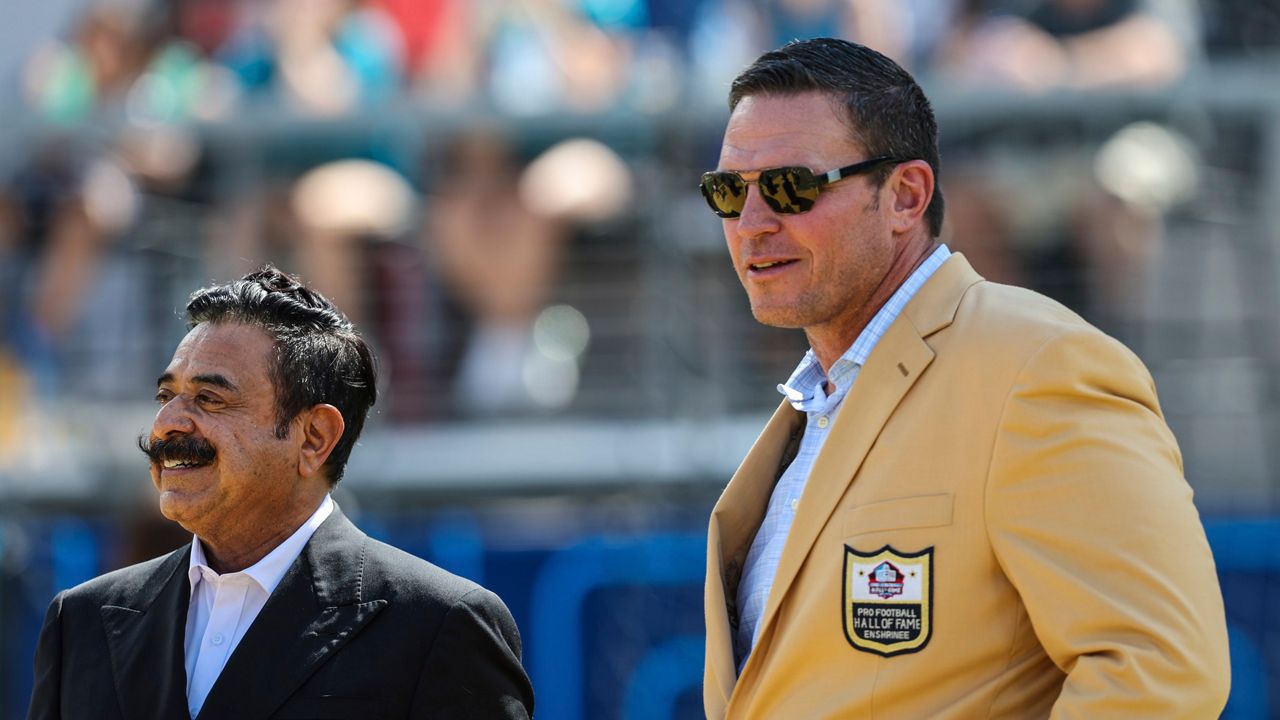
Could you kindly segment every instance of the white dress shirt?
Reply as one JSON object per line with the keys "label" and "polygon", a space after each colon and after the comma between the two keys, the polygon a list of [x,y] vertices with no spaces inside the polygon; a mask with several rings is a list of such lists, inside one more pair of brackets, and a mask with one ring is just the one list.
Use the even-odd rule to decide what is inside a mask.
{"label": "white dress shirt", "polygon": [[315,531],[333,511],[334,503],[327,494],[319,507],[295,532],[254,565],[242,571],[220,575],[209,567],[199,537],[193,537],[188,573],[191,591],[185,638],[185,660],[188,706],[191,717],[196,717],[230,656],[273,592]]}

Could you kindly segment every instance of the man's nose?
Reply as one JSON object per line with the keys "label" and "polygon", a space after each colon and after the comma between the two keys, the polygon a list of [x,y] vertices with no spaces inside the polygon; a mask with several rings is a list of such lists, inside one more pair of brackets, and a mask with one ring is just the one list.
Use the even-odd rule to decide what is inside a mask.
{"label": "man's nose", "polygon": [[778,214],[771,208],[767,204],[762,197],[758,185],[753,182],[748,185],[746,199],[742,210],[737,221],[736,231],[740,238],[748,239],[775,232],[779,229],[780,225]]}
{"label": "man's nose", "polygon": [[153,424],[152,436],[158,438],[165,438],[175,434],[191,434],[194,429],[194,423],[190,411],[190,406],[186,399],[181,396],[175,396],[160,407]]}

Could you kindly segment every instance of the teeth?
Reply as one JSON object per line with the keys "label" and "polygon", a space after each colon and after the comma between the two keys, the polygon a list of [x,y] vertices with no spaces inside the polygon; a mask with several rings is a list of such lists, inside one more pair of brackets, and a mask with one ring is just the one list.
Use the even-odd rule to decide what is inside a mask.
{"label": "teeth", "polygon": [[756,269],[764,269],[780,264],[779,262],[768,262],[755,264],[752,267]]}
{"label": "teeth", "polygon": [[198,463],[192,463],[184,461],[170,459],[163,461],[163,467],[167,469],[193,467],[197,467]]}

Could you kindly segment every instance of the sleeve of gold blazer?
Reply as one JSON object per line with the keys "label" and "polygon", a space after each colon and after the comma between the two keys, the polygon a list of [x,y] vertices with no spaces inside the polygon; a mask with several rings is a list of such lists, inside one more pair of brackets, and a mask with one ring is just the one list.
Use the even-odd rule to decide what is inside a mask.
{"label": "sleeve of gold blazer", "polygon": [[1068,675],[1052,715],[1056,718],[1216,718],[1225,703],[1230,682],[1224,613],[1212,558],[1175,443],[1159,411],[1152,380],[1143,365],[1118,342],[1088,329],[1059,335],[1045,343],[1025,364],[1005,401],[987,482],[985,504],[990,540],[999,562],[1023,599],[1036,634],[1052,661]]}

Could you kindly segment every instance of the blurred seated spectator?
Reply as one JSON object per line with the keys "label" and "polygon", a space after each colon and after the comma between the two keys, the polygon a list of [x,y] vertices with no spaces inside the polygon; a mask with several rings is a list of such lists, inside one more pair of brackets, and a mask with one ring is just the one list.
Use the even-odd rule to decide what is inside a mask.
{"label": "blurred seated spectator", "polygon": [[16,463],[22,439],[21,430],[27,415],[26,400],[28,393],[25,373],[7,348],[0,342],[0,472]]}
{"label": "blurred seated spectator", "polygon": [[417,200],[406,180],[388,166],[366,160],[347,159],[324,164],[309,171],[295,183],[290,208],[299,225],[300,246],[295,265],[303,276],[355,322],[365,325],[372,309],[367,305],[373,298],[365,284],[369,268],[366,244],[372,241],[401,239],[415,219]]}
{"label": "blurred seated spectator", "polygon": [[945,14],[953,0],[703,0],[696,4],[688,44],[695,92],[721,95],[737,72],[760,54],[795,39],[819,37],[836,37],[852,40],[873,48],[910,67],[918,46],[932,41],[939,27],[946,27]]}
{"label": "blurred seated spectator", "polygon": [[242,16],[237,30],[214,56],[232,70],[250,93],[278,97],[303,112],[325,115],[339,114],[383,103],[395,97],[400,91],[405,69],[404,41],[396,24],[374,0],[269,0],[241,5]]}
{"label": "blurred seated spectator", "polygon": [[100,106],[120,106],[136,79],[143,72],[159,39],[147,24],[141,3],[116,0],[91,4],[78,20],[68,41],[51,40],[37,50],[26,67],[25,83],[28,102],[45,118],[53,123],[70,124],[83,121]]}
{"label": "blurred seated spectator", "polygon": [[78,318],[106,246],[120,229],[120,211],[129,214],[130,197],[116,194],[121,175],[116,167],[82,156],[64,137],[42,145],[24,167],[0,187],[0,202],[10,210],[0,217],[0,236],[5,236],[12,261],[0,299],[6,317],[4,342],[33,376],[40,394],[49,395],[57,385],[58,349]]}
{"label": "blurred seated spectator", "polygon": [[701,98],[714,97],[716,106],[735,75],[760,55],[764,34],[760,17],[749,4],[736,0],[703,0],[694,16],[688,40],[689,73],[691,88],[695,96]]}
{"label": "blurred seated spectator", "polygon": [[104,0],[90,4],[77,21],[69,42],[53,39],[41,46],[28,61],[25,73],[25,92],[29,104],[45,119],[57,125],[74,125],[93,118],[115,118],[146,126],[192,119],[215,120],[226,116],[239,100],[239,84],[229,72],[209,61],[202,47],[173,32],[182,27],[183,10],[190,2],[178,5],[176,21],[146,0]]}
{"label": "blurred seated spectator", "polygon": [[476,100],[483,72],[483,43],[476,26],[478,18],[488,5],[464,0],[382,0],[381,6],[396,24],[404,41],[404,63],[413,91],[434,104],[446,106],[459,106]]}
{"label": "blurred seated spectator", "polygon": [[[83,401],[109,400],[133,395],[136,381],[149,388],[153,377],[119,373],[122,369],[139,367],[135,360],[145,356],[155,323],[138,309],[136,300],[159,296],[155,285],[135,281],[151,256],[134,252],[140,227],[159,215],[151,205],[162,196],[181,193],[201,152],[191,134],[173,126],[157,126],[144,131],[129,126],[114,136],[55,131],[31,141],[27,156],[0,181],[0,350],[19,368],[28,400],[40,404],[63,400],[73,389]],[[183,239],[171,223],[157,237],[156,249],[181,255]],[[121,337],[121,328],[136,324],[138,331],[127,342]]]}
{"label": "blurred seated spectator", "polygon": [[630,198],[631,178],[625,164],[610,150],[594,140],[568,140],[557,144],[526,165],[519,160],[509,138],[494,129],[472,129],[452,138],[437,168],[427,174],[429,191],[421,245],[447,294],[461,312],[466,328],[452,388],[455,409],[465,415],[518,414],[560,409],[572,401],[578,378],[578,358],[585,347],[587,329],[581,312],[568,307],[551,307],[563,269],[566,247],[576,225],[613,218]]}
{"label": "blurred seated spectator", "polygon": [[306,172],[292,184],[286,207],[275,210],[288,216],[289,264],[365,330],[377,348],[387,386],[395,388],[383,413],[396,422],[422,420],[436,412],[429,401],[429,368],[433,362],[427,336],[438,330],[430,314],[433,289],[411,232],[419,217],[419,198],[406,179],[388,165],[364,159],[349,158],[325,163]]}
{"label": "blurred seated spectator", "polygon": [[1151,87],[1166,85],[1182,76],[1197,48],[1192,11],[1184,0],[1037,0],[1033,2],[980,2],[967,2],[954,32],[940,49],[935,66],[940,75],[969,84],[1004,87],[1036,93],[1059,88],[1087,89]]}
{"label": "blurred seated spectator", "polygon": [[597,111],[608,109],[618,100],[626,85],[631,49],[624,25],[605,28],[590,19],[583,6],[574,0],[535,0],[530,2],[486,4],[474,10],[474,29],[479,47],[483,49],[485,91],[497,109],[520,115],[541,113],[560,110]]}
{"label": "blurred seated spectator", "polygon": [[767,48],[777,47],[795,39],[821,37],[855,38],[857,31],[855,24],[856,3],[845,0],[768,0],[757,4],[769,36],[764,41]]}
{"label": "blurred seated spectator", "polygon": [[[1103,324],[1132,310],[1133,297],[1140,294],[1140,268],[1157,252],[1162,241],[1159,211],[1118,194],[1099,179],[1097,153],[1108,137],[1094,126],[1090,134],[1072,128],[1011,131],[983,152],[955,157],[946,171],[949,178],[947,237],[952,247],[970,255],[975,268],[995,280],[1032,285]],[[1066,89],[1097,92],[1155,88],[1179,80],[1199,53],[1195,16],[1183,0],[1040,0],[1022,3],[969,0],[960,7],[953,34],[939,46],[935,61],[939,78],[984,88],[1034,94]],[[1165,163],[1165,157],[1142,157],[1142,162]]]}
{"label": "blurred seated spectator", "polygon": [[535,406],[526,389],[521,372],[532,345],[530,327],[534,318],[550,299],[560,271],[568,235],[564,224],[527,206],[519,193],[520,164],[508,139],[496,131],[482,130],[463,133],[452,139],[440,160],[439,171],[432,174],[422,241],[429,263],[434,267],[449,296],[456,302],[469,325],[453,389],[454,405],[460,413],[477,415],[530,410]]}

